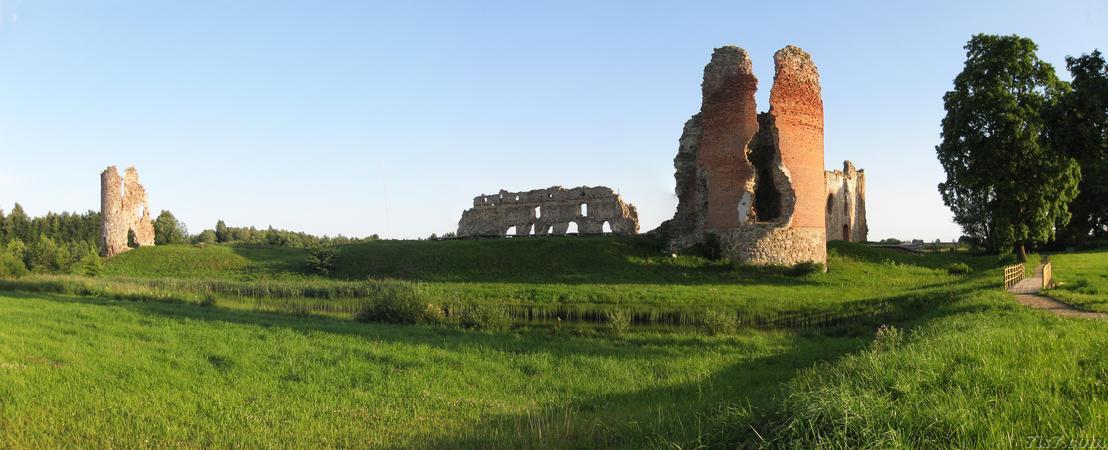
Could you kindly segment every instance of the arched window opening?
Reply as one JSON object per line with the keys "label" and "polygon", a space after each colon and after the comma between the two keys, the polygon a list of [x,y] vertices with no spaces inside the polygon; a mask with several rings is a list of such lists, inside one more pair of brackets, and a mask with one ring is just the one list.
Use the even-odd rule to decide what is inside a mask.
{"label": "arched window opening", "polygon": [[578,226],[576,222],[571,221],[568,225],[566,233],[569,234],[574,234],[578,233]]}
{"label": "arched window opening", "polygon": [[612,233],[612,229],[610,224],[608,221],[604,221],[602,225],[602,232],[608,234],[608,233]]}
{"label": "arched window opening", "polygon": [[588,216],[588,207],[587,203],[581,203],[580,208],[580,214],[583,218]]}

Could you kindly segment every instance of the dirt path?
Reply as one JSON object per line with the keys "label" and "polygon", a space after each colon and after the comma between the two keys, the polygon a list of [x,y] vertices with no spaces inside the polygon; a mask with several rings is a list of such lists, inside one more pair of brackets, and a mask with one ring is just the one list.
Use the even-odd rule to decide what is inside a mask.
{"label": "dirt path", "polygon": [[1108,314],[1084,311],[1050,297],[1041,294],[1043,265],[1041,264],[1036,268],[1034,277],[1026,278],[1007,290],[1014,294],[1018,302],[1028,307],[1046,310],[1057,315],[1067,317],[1075,317],[1095,319],[1108,319]]}

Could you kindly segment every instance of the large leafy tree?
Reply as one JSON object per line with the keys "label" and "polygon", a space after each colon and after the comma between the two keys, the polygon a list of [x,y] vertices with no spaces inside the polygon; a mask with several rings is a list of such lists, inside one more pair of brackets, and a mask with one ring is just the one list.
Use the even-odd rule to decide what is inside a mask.
{"label": "large leafy tree", "polygon": [[167,210],[163,210],[154,221],[155,239],[155,244],[160,245],[187,242],[188,235],[185,224],[177,220],[173,214]]}
{"label": "large leafy tree", "polygon": [[1052,126],[1054,143],[1080,164],[1082,174],[1078,195],[1069,208],[1072,218],[1062,237],[1072,243],[1081,243],[1091,235],[1103,236],[1108,234],[1108,65],[1098,50],[1090,54],[1066,58],[1067,66],[1072,76],[1072,90],[1063,97]]}
{"label": "large leafy tree", "polygon": [[979,34],[972,37],[966,46],[967,56],[963,70],[954,80],[954,88],[943,96],[947,114],[942,123],[942,143],[935,148],[948,179],[938,186],[945,203],[954,212],[954,220],[962,226],[966,234],[979,239],[991,248],[1005,254],[1014,251],[1020,261],[1026,260],[1025,245],[1044,242],[1054,239],[1056,224],[1067,224],[1070,214],[1066,207],[1076,196],[1080,170],[1074,160],[1055,148],[1048,137],[1046,119],[1054,110],[1068,86],[1058,79],[1052,66],[1038,59],[1036,55],[1037,45],[1029,39],[1017,36],[1000,36]]}

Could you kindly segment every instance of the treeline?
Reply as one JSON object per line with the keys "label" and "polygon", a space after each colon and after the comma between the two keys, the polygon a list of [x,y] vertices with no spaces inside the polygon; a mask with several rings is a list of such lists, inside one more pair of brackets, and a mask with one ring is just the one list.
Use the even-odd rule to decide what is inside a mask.
{"label": "treeline", "polygon": [[375,241],[380,238],[375,234],[365,238],[356,238],[340,235],[332,237],[328,236],[318,236],[302,232],[297,232],[280,229],[276,229],[271,226],[264,230],[260,230],[254,227],[235,227],[227,226],[223,220],[218,220],[214,229],[206,229],[191,238],[193,244],[214,244],[218,243],[252,245],[265,245],[298,248],[306,248],[318,246],[336,245],[360,242]]}
{"label": "treeline", "polygon": [[0,276],[21,274],[29,270],[37,272],[55,272],[97,274],[103,266],[99,256],[100,214],[94,211],[83,213],[49,213],[41,217],[29,217],[17,202],[10,212],[6,213],[0,208]]}
{"label": "treeline", "polygon": [[943,96],[947,114],[942,123],[942,142],[935,149],[948,178],[937,187],[969,241],[1002,254],[1014,253],[1023,262],[1026,246],[1080,246],[1092,239],[1108,239],[1108,65],[1099,51],[1065,58],[1071,81],[1060,80],[1053,66],[1036,57],[1037,46],[1032,40],[1015,35],[1001,36],[980,34],[972,37],[966,46],[967,58],[962,72],[955,77],[953,89]]}
{"label": "treeline", "polygon": [[[70,273],[96,275],[103,270],[103,261],[100,256],[101,214],[95,211],[83,213],[49,213],[40,217],[29,217],[17,202],[9,213],[0,208],[0,277],[18,275],[29,272],[48,273]],[[270,228],[262,230],[252,227],[229,227],[220,219],[214,229],[207,229],[195,235],[190,235],[185,224],[175,218],[171,212],[163,210],[154,220],[155,244],[211,244],[266,245],[299,248],[315,248],[350,243],[378,240],[377,234],[364,238],[317,236],[306,233]]]}

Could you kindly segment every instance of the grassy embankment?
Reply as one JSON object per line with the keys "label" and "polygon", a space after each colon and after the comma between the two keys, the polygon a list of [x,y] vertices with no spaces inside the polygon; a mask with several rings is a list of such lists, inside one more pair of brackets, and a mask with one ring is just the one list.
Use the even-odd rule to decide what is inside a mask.
{"label": "grassy embankment", "polygon": [[962,278],[947,273],[947,266],[958,260],[981,270],[997,265],[994,259],[952,254],[914,255],[893,250],[868,248],[855,244],[833,243],[830,250],[830,272],[806,276],[789,276],[778,270],[742,268],[696,256],[667,257],[648,239],[567,237],[563,238],[462,241],[386,241],[342,246],[335,277],[323,278],[305,275],[302,250],[279,248],[169,246],[138,249],[110,260],[102,277],[32,276],[6,288],[136,298],[173,299],[195,303],[211,296],[222,306],[241,309],[310,312],[348,318],[364,299],[390,289],[411,289],[428,304],[456,308],[474,304],[495,304],[510,308],[516,317],[534,320],[597,320],[613,309],[629,310],[641,323],[693,323],[709,309],[734,313],[745,324],[790,327],[852,321],[859,316],[899,313],[917,299],[938,297]]}

